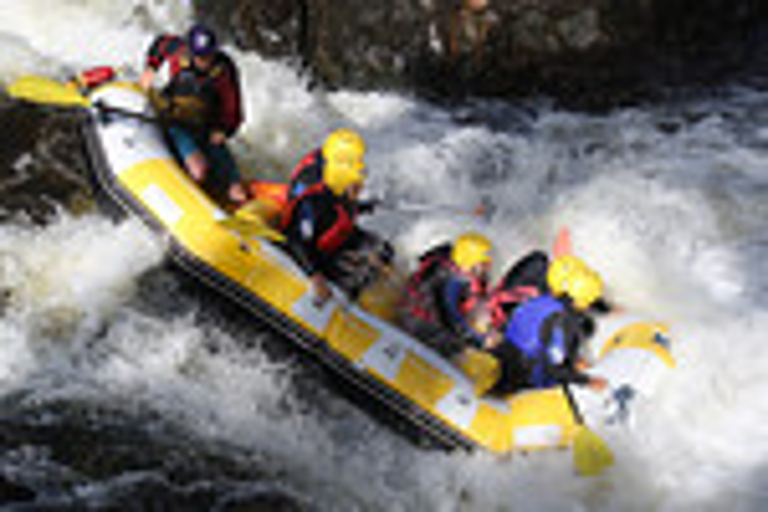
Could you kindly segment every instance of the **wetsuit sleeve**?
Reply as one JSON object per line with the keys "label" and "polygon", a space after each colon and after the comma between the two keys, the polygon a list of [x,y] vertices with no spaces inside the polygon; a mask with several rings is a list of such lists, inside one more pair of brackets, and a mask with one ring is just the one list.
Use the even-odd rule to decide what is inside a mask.
{"label": "wetsuit sleeve", "polygon": [[233,136],[242,123],[244,118],[242,106],[242,95],[240,85],[239,74],[236,67],[230,58],[222,54],[220,58],[222,59],[222,73],[216,78],[215,86],[219,100],[219,110],[217,118],[212,129],[223,131],[229,137]]}
{"label": "wetsuit sleeve", "polygon": [[319,228],[317,216],[314,214],[318,207],[314,198],[310,196],[302,200],[296,206],[295,217],[288,230],[287,235],[291,251],[294,257],[302,268],[311,275],[317,272],[322,255],[317,247],[317,239],[319,235]]}
{"label": "wetsuit sleeve", "polygon": [[576,365],[584,338],[577,319],[566,313],[554,316],[546,331],[544,345],[547,351],[544,357],[545,374],[563,384],[572,384],[585,385],[589,383],[590,377],[586,374],[577,370]]}
{"label": "wetsuit sleeve", "polygon": [[441,296],[441,301],[443,313],[443,320],[445,324],[451,332],[479,348],[483,345],[483,340],[482,336],[471,328],[467,322],[465,316],[461,310],[461,305],[467,293],[467,285],[461,281],[456,279],[449,279],[442,285]]}
{"label": "wetsuit sleeve", "polygon": [[166,34],[156,38],[151,45],[147,53],[146,62],[146,66],[155,70],[159,69],[166,60],[178,52],[184,46],[184,42],[180,37]]}

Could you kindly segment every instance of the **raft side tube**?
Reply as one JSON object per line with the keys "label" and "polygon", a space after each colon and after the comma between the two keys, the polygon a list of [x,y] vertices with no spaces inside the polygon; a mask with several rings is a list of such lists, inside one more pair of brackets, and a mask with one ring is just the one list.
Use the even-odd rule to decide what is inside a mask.
{"label": "raft side tube", "polygon": [[[278,244],[222,226],[227,214],[204,194],[173,158],[158,127],[135,119],[103,118],[94,112],[89,125],[90,150],[101,164],[95,171],[101,185],[127,209],[141,218],[169,242],[171,258],[196,277],[261,317],[303,347],[312,351],[333,369],[427,432],[455,446],[480,446],[495,453],[567,446],[574,439],[574,418],[561,389],[529,391],[502,399],[477,396],[473,381],[457,367],[383,317],[345,299],[335,288],[335,298],[319,309],[312,303],[313,293],[309,279]],[[608,374],[643,373],[646,362],[632,368],[630,360],[664,360],[656,342],[647,337],[658,333],[656,328],[636,327],[612,337],[594,370]],[[124,106],[136,101],[135,107],[146,104],[146,96],[131,88],[109,84],[97,90],[98,98]]]}

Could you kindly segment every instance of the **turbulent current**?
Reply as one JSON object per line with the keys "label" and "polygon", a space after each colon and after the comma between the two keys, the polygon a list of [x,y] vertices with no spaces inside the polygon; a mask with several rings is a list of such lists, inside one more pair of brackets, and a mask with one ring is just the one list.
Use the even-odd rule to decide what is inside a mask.
{"label": "turbulent current", "polygon": [[[230,49],[243,70],[248,122],[232,146],[247,176],[280,177],[332,127],[355,126],[369,141],[370,192],[412,203],[451,206],[416,212],[380,212],[370,224],[389,235],[406,261],[421,249],[470,227],[485,231],[498,243],[499,269],[534,247],[549,247],[559,226],[569,225],[576,251],[603,273],[611,296],[628,311],[670,324],[679,368],[630,423],[608,437],[618,464],[600,479],[575,478],[566,452],[499,459],[483,453],[447,453],[422,447],[340,383],[265,326],[166,265],[162,245],[134,220],[114,222],[96,213],[79,216],[63,212],[43,228],[21,220],[0,224],[0,447],[0,476],[34,510],[240,510],[249,504],[277,510],[484,511],[570,510],[759,511],[768,504],[768,447],[765,340],[768,329],[768,202],[768,91],[742,84],[597,115],[562,111],[540,101],[517,106],[483,101],[445,108],[395,94],[311,91],[291,67]],[[0,0],[0,82],[6,84],[26,72],[62,79],[75,70],[106,63],[139,69],[142,54],[157,29],[184,29],[191,13],[184,2],[72,0]],[[475,219],[460,212],[484,201],[493,206],[490,220]]]}

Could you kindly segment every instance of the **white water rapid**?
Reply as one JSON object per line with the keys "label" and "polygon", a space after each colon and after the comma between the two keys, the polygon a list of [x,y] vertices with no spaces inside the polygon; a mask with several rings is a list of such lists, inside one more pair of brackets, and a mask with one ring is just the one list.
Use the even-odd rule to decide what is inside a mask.
{"label": "white water rapid", "polygon": [[[181,314],[152,315],[132,299],[140,275],[161,264],[162,250],[136,222],[114,224],[96,215],[76,218],[64,213],[44,229],[19,223],[0,225],[0,285],[12,297],[0,322],[0,396],[24,391],[40,404],[63,397],[87,403],[117,403],[183,425],[199,443],[221,444],[221,452],[251,459],[276,481],[322,510],[551,511],[759,511],[768,506],[768,480],[762,475],[768,462],[768,358],[764,357],[768,322],[768,228],[768,91],[733,86],[718,94],[591,115],[555,110],[543,104],[517,106],[483,103],[447,110],[396,94],[308,91],[304,79],[287,66],[229,48],[241,67],[247,100],[247,123],[233,146],[247,176],[281,176],[334,126],[357,127],[369,142],[370,190],[417,202],[471,207],[485,197],[496,207],[490,223],[453,213],[383,214],[373,223],[390,234],[404,258],[469,226],[486,231],[498,244],[502,261],[512,261],[533,247],[548,247],[560,225],[570,226],[576,251],[601,272],[614,298],[628,310],[670,324],[679,369],[630,425],[608,437],[618,464],[600,479],[575,479],[566,452],[499,460],[489,455],[421,451],[328,389],[316,390],[317,410],[294,396],[293,362],[275,362],[255,343],[246,349],[216,326],[206,326],[188,306]],[[27,72],[59,78],[99,63],[140,68],[144,51],[158,30],[185,30],[191,9],[186,2],[85,0],[0,0],[0,81],[4,84]]]}

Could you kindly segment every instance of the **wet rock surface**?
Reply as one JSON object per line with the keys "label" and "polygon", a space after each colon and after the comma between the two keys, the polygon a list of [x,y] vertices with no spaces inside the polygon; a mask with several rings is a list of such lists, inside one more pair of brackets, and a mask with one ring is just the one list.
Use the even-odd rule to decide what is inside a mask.
{"label": "wet rock surface", "polygon": [[0,421],[0,461],[5,473],[0,475],[0,506],[14,505],[14,510],[84,510],[121,511],[128,510],[201,511],[252,511],[297,512],[310,509],[290,491],[270,482],[270,478],[246,456],[239,459],[226,448],[204,445],[186,435],[179,429],[144,411],[139,418],[105,408],[69,402],[50,403],[38,406],[20,395],[6,399]]}
{"label": "wet rock surface", "polygon": [[86,156],[79,130],[81,119],[76,111],[36,106],[11,100],[0,94],[0,116],[4,120],[0,125],[0,140],[5,141],[0,146],[0,219],[5,220],[9,218],[24,215],[34,222],[42,223],[60,208],[72,211],[83,211],[91,208],[90,189],[84,173],[87,168]]}
{"label": "wet rock surface", "polygon": [[488,32],[481,54],[449,58],[450,25],[457,0],[395,0],[381,4],[351,0],[196,0],[199,15],[230,36],[242,48],[255,50],[268,57],[292,60],[311,73],[315,81],[333,87],[414,89],[427,96],[452,97],[475,95],[510,98],[543,93],[567,101],[619,102],[658,85],[718,81],[751,59],[758,28],[768,17],[768,6],[756,1],[694,0],[535,0],[489,1],[496,20]]}

